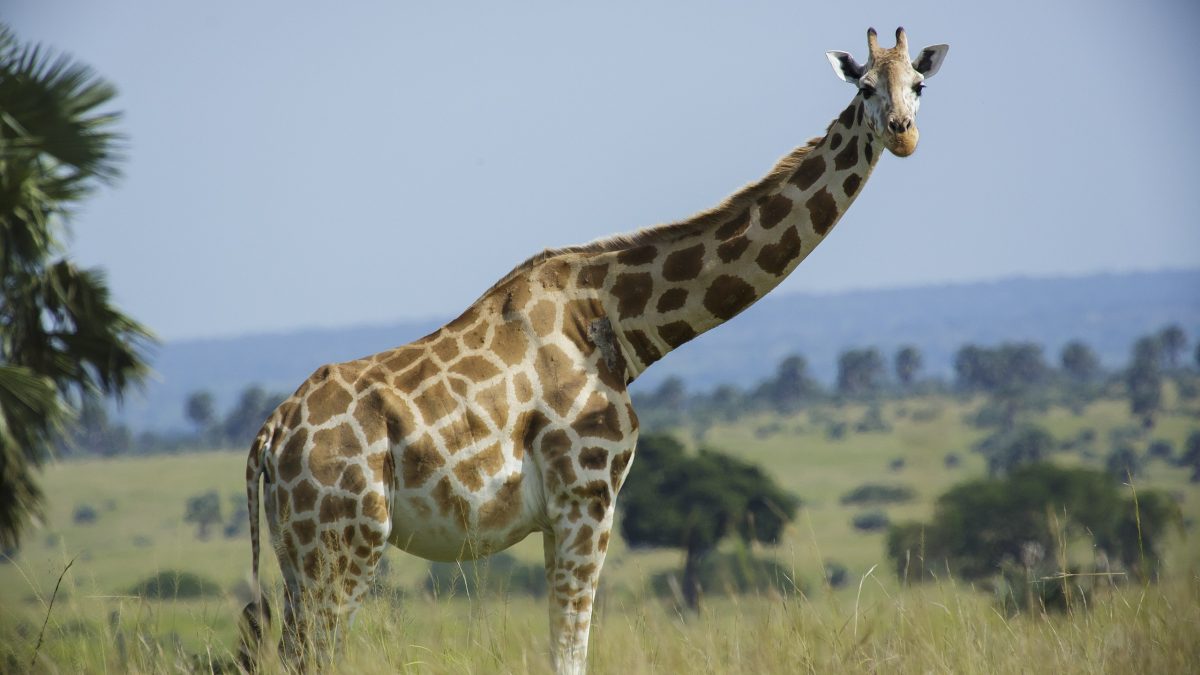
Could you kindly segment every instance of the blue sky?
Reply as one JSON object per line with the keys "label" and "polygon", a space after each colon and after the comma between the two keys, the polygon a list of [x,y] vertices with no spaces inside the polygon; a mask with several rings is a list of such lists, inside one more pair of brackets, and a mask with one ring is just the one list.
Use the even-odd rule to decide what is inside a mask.
{"label": "blue sky", "polygon": [[951,53],[922,100],[920,149],[908,160],[885,156],[859,199],[835,232],[780,289],[818,292],[990,279],[1200,266],[1197,88],[1190,62],[1200,13],[1190,2],[819,3],[785,2],[427,3],[365,2],[7,0],[2,16],[21,36],[71,53],[117,85],[130,147],[123,180],[89,202],[75,221],[72,253],[85,264],[104,266],[122,307],[168,339],[454,315],[507,270],[533,252],[689,216],[766,172],[781,155],[822,131],[854,93],[834,76],[823,52],[841,48],[865,60],[865,28],[907,27],[912,48],[946,41]]}

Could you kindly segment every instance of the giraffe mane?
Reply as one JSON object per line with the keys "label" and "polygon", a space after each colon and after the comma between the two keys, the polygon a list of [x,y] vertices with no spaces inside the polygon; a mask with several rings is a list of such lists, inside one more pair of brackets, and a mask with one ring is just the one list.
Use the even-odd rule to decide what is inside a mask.
{"label": "giraffe mane", "polygon": [[722,223],[736,215],[753,202],[758,195],[774,186],[791,175],[803,160],[825,137],[811,138],[805,145],[797,147],[777,162],[767,175],[758,181],[747,184],[716,206],[679,221],[647,227],[632,232],[603,237],[587,243],[555,248],[548,248],[527,258],[489,288],[481,297],[485,297],[517,276],[545,261],[560,256],[574,254],[598,254],[624,250],[644,245],[670,241],[692,232]]}

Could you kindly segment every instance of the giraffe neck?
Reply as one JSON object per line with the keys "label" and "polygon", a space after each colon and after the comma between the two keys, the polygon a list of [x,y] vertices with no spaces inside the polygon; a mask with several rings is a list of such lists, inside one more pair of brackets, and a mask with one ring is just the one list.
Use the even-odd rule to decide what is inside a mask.
{"label": "giraffe neck", "polygon": [[624,240],[624,244],[604,254],[612,264],[607,312],[627,359],[626,376],[630,381],[671,350],[732,318],[779,284],[825,238],[862,189],[882,151],[882,144],[863,123],[862,103],[858,95],[828,128],[825,136],[814,139],[781,160],[766,178],[739,191],[718,207],[681,222],[645,230]]}

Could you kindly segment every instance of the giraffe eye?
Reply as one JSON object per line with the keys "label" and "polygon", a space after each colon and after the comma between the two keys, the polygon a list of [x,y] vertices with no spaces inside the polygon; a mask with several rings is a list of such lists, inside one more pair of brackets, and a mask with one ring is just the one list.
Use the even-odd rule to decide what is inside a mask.
{"label": "giraffe eye", "polygon": [[926,86],[922,83],[916,83],[913,87],[914,94],[918,97],[920,97],[922,93]]}
{"label": "giraffe eye", "polygon": [[874,87],[870,85],[862,85],[860,90],[864,100],[868,99],[877,92]]}

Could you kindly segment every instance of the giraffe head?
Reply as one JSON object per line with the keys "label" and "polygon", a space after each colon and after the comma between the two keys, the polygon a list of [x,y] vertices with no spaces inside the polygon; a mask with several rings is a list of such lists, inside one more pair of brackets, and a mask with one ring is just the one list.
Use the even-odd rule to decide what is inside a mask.
{"label": "giraffe head", "polygon": [[827,55],[837,75],[843,80],[855,85],[864,108],[864,120],[871,132],[881,137],[885,145],[894,155],[902,157],[910,155],[915,151],[919,135],[915,120],[925,79],[933,76],[938,70],[949,48],[945,43],[923,48],[916,59],[910,62],[906,35],[902,27],[896,30],[896,45],[889,50],[878,46],[876,31],[872,28],[867,31],[869,54],[866,65],[859,65],[848,52],[830,51]]}

